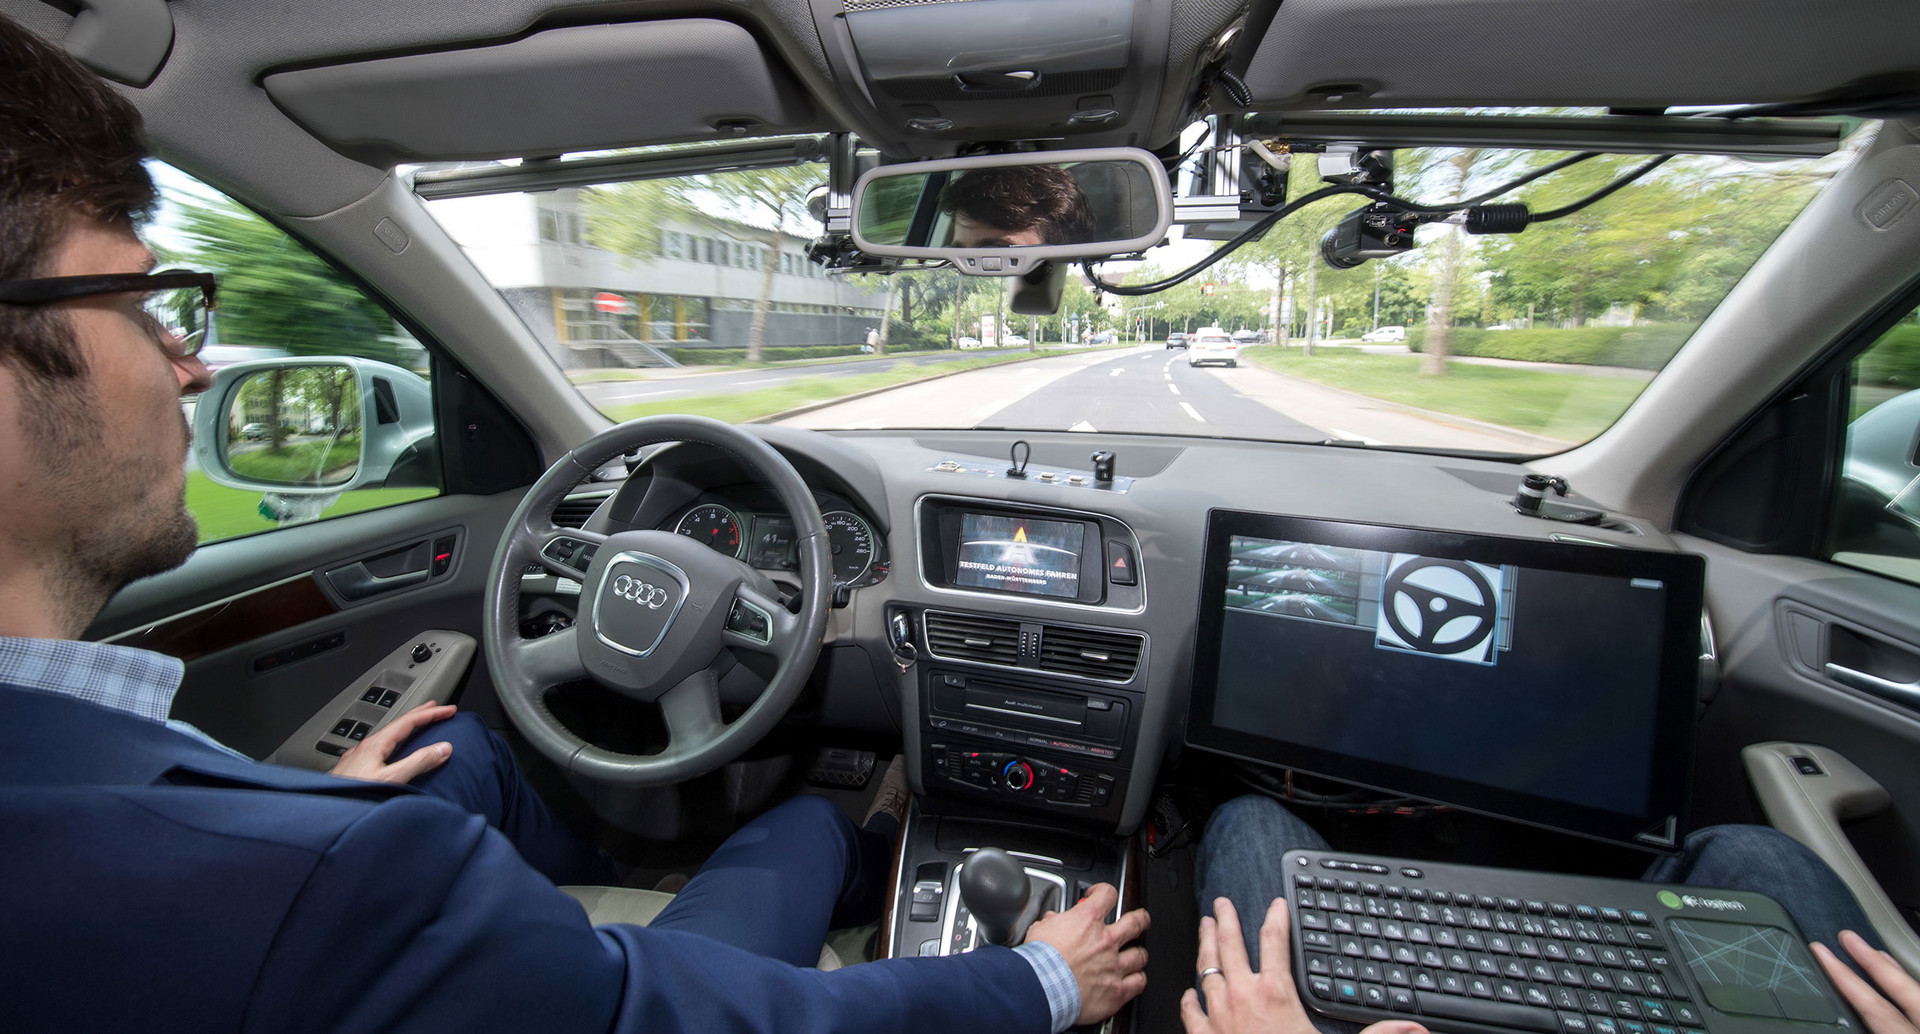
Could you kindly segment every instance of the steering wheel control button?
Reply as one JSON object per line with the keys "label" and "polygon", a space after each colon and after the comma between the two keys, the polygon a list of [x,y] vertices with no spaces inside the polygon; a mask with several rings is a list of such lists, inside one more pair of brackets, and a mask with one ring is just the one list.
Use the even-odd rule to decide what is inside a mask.
{"label": "steering wheel control button", "polygon": [[689,586],[686,576],[676,565],[650,554],[627,550],[614,557],[594,598],[593,626],[599,641],[619,651],[637,657],[648,656],[659,646],[687,597]]}
{"label": "steering wheel control button", "polygon": [[764,644],[771,641],[771,617],[758,607],[741,600],[735,600],[730,611],[726,624],[728,630]]}

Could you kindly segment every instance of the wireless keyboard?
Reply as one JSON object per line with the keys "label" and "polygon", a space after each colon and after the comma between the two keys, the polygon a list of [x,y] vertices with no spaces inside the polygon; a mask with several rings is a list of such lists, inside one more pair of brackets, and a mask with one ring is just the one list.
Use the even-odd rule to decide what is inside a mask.
{"label": "wireless keyboard", "polygon": [[1289,851],[1284,858],[1292,923],[1293,969],[1304,1000],[1323,1014],[1364,1023],[1387,1019],[1415,1019],[1436,1030],[1467,1032],[1524,1031],[1539,1034],[1775,1034],[1814,1029],[1862,1029],[1811,957],[1795,924],[1780,905],[1761,894],[1316,851]]}

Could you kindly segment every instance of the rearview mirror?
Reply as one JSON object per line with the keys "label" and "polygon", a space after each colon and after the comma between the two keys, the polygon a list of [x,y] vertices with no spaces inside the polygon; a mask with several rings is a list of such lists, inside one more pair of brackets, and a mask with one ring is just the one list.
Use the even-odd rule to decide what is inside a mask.
{"label": "rearview mirror", "polygon": [[194,460],[211,481],[227,487],[280,495],[332,495],[359,488],[435,485],[438,479],[431,395],[427,380],[401,367],[356,357],[330,356],[258,360],[222,367],[195,405]]}
{"label": "rearview mirror", "polygon": [[1162,241],[1171,222],[1172,202],[1167,176],[1159,161],[1143,149],[1115,148],[1008,155],[979,156],[884,167],[864,173],[853,193],[853,237],[858,250],[877,256],[950,260],[961,273],[980,275],[1023,275],[1044,261],[1101,258],[1140,251]]}

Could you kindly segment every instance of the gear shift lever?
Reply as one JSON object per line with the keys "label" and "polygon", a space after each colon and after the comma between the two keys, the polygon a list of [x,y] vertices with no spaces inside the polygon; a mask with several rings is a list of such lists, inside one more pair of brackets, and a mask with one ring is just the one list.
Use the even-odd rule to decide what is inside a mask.
{"label": "gear shift lever", "polygon": [[963,864],[958,880],[962,901],[977,924],[983,941],[996,945],[1011,945],[1016,934],[1024,934],[1024,929],[1015,930],[1025,916],[1033,892],[1032,881],[1020,863],[1003,850],[989,847],[974,851]]}

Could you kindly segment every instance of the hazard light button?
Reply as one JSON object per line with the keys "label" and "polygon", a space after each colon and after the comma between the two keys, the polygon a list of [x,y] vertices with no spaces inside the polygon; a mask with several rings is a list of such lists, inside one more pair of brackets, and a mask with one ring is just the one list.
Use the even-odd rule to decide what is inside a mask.
{"label": "hazard light button", "polygon": [[1137,584],[1137,562],[1133,552],[1127,544],[1119,540],[1106,540],[1108,581],[1113,585],[1130,586]]}

